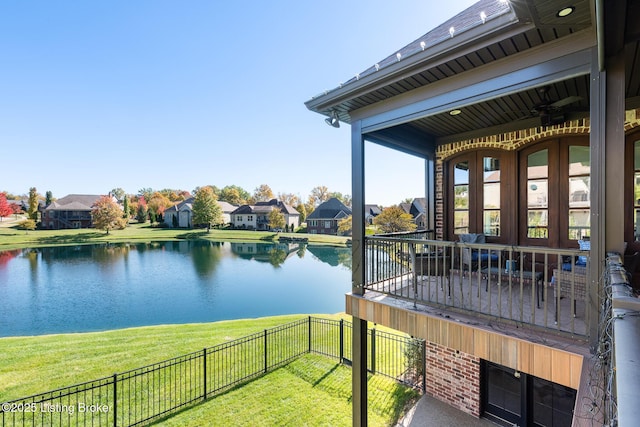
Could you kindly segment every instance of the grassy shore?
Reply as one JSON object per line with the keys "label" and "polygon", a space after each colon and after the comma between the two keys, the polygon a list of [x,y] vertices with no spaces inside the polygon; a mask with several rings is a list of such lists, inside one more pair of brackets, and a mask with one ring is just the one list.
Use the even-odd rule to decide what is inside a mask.
{"label": "grassy shore", "polygon": [[24,248],[65,245],[124,242],[139,242],[185,240],[195,240],[202,239],[216,241],[275,242],[284,237],[307,238],[310,243],[319,244],[344,245],[349,240],[347,237],[315,234],[289,233],[278,233],[262,231],[230,230],[220,230],[212,229],[209,233],[205,230],[177,229],[152,227],[148,224],[131,224],[123,230],[114,230],[107,234],[103,231],[94,229],[46,230],[25,231],[17,229],[17,222],[6,218],[0,226],[0,251]]}
{"label": "grassy shore", "polygon": [[[134,328],[103,332],[0,338],[0,401],[5,401],[110,375],[209,347],[304,317],[299,315],[290,315],[255,319],[225,321],[203,324],[171,325]],[[226,420],[222,425],[350,425],[351,409],[351,369],[325,357],[314,355],[307,355],[263,377],[198,406],[184,411],[165,421],[169,425],[205,425],[207,420]],[[390,425],[396,422],[406,406],[417,397],[417,393],[389,379],[373,376],[370,380],[371,425]],[[337,314],[321,317],[338,319],[346,315]]]}

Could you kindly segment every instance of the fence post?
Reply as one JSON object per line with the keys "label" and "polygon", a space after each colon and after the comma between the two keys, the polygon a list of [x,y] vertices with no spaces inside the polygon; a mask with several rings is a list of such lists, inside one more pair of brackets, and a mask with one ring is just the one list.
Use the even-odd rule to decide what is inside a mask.
{"label": "fence post", "polygon": [[117,427],[117,373],[114,373],[113,378],[113,390],[114,394],[113,413],[113,427]]}
{"label": "fence post", "polygon": [[203,400],[206,400],[207,396],[207,347],[203,348]]}
{"label": "fence post", "polygon": [[312,347],[312,321],[311,316],[308,316],[308,353],[311,353]]}
{"label": "fence post", "polygon": [[267,340],[267,329],[265,329],[264,332],[264,373],[266,374],[268,370],[268,359]]}
{"label": "fence post", "polygon": [[376,332],[375,327],[371,329],[371,371],[374,375],[376,372]]}
{"label": "fence post", "polygon": [[340,319],[339,342],[339,357],[340,363],[343,363],[344,359],[344,319]]}
{"label": "fence post", "polygon": [[422,353],[422,389],[424,395],[426,392],[426,341],[427,340],[424,339],[420,340],[420,345]]}

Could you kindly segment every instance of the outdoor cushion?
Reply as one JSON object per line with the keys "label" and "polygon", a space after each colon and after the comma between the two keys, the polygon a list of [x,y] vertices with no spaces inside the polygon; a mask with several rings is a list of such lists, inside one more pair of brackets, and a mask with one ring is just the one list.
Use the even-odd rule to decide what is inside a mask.
{"label": "outdoor cushion", "polygon": [[[578,240],[578,242],[580,250],[590,250],[590,240]],[[587,256],[580,255],[577,260],[576,265],[581,265],[585,266],[587,263]]]}

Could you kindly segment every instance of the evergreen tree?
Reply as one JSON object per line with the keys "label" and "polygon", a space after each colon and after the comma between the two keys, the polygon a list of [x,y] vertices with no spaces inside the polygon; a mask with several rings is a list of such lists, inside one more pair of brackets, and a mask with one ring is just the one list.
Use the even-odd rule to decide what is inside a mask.
{"label": "evergreen tree", "polygon": [[51,191],[47,191],[45,195],[46,200],[45,201],[45,206],[49,206],[52,203],[53,199],[52,193]]}

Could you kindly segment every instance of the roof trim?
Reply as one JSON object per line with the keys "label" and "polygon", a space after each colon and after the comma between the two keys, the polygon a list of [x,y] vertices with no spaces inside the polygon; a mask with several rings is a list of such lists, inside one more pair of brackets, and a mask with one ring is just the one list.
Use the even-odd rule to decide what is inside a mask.
{"label": "roof trim", "polygon": [[308,109],[318,112],[327,111],[344,101],[399,81],[408,76],[424,70],[446,60],[453,56],[457,57],[461,55],[461,51],[470,50],[474,51],[481,47],[492,44],[499,35],[499,39],[503,39],[505,31],[518,34],[532,28],[534,24],[522,24],[512,10],[480,26],[475,27],[456,36],[410,56],[403,60],[337,88],[314,97],[305,103]]}

